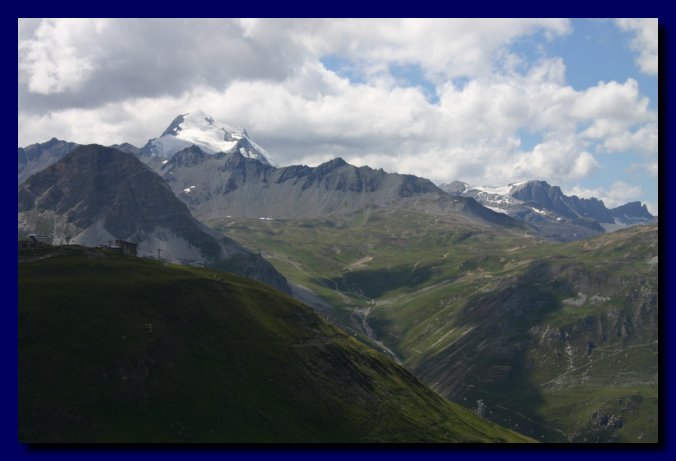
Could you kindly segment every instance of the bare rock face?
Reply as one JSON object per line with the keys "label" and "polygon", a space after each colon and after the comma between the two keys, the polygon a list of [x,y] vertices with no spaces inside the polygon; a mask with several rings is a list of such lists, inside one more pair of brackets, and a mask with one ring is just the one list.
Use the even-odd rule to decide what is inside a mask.
{"label": "bare rock face", "polygon": [[603,202],[593,198],[587,199],[574,196],[566,196],[558,186],[551,186],[547,183],[543,181],[529,181],[513,189],[512,196],[525,202],[530,202],[552,211],[562,216],[572,219],[576,219],[587,218],[595,220],[601,223],[613,223],[613,218],[608,209],[604,206]]}
{"label": "bare rock face", "polygon": [[97,145],[80,146],[48,168],[32,176],[19,187],[19,230],[28,233],[40,233],[50,235],[53,243],[77,243],[90,246],[106,244],[117,238],[139,244],[139,255],[155,255],[158,249],[164,259],[183,263],[217,266],[266,283],[285,292],[290,292],[287,282],[267,261],[232,240],[215,234],[192,217],[185,204],[176,198],[167,183],[132,154]]}
{"label": "bare rock face", "polygon": [[366,167],[354,167],[339,157],[316,167],[300,165],[277,168],[244,156],[237,152],[226,154],[208,154],[195,147],[191,147],[175,154],[172,159],[160,166],[157,170],[167,181],[176,195],[187,204],[199,219],[228,215],[252,218],[264,217],[281,218],[296,218],[319,217],[336,213],[349,212],[371,205],[386,206],[412,195],[430,195],[435,197],[446,195],[428,180],[408,175],[391,174]]}

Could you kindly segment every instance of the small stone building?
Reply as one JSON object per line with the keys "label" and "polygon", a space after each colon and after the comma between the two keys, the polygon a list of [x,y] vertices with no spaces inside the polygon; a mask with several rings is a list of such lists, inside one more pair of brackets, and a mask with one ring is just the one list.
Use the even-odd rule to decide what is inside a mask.
{"label": "small stone building", "polygon": [[51,243],[51,236],[41,236],[34,234],[30,234],[27,239],[19,240],[19,248],[36,248],[41,246],[45,246]]}
{"label": "small stone building", "polygon": [[117,239],[115,242],[115,246],[119,247],[122,253],[126,255],[133,256],[137,256],[137,250],[138,244]]}

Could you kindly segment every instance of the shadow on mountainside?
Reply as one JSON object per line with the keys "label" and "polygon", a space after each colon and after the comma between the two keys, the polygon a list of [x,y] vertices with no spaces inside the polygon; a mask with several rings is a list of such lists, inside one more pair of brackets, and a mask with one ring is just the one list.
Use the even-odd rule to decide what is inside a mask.
{"label": "shadow on mountainside", "polygon": [[562,308],[559,300],[574,293],[566,281],[556,280],[555,270],[549,263],[540,261],[531,264],[521,276],[506,279],[500,288],[491,292],[478,294],[468,300],[457,311],[454,327],[469,331],[461,339],[440,350],[429,352],[422,358],[414,371],[416,375],[443,395],[470,408],[476,408],[479,398],[485,403],[485,417],[539,440],[554,441],[564,441],[564,433],[546,424],[538,415],[538,408],[544,401],[538,386],[528,380],[532,365],[529,353],[534,341],[530,328],[541,322],[554,311]]}
{"label": "shadow on mountainside", "polygon": [[375,299],[390,291],[403,288],[413,289],[429,281],[437,274],[434,265],[411,266],[407,265],[388,269],[375,269],[357,270],[345,273],[340,276],[328,279],[316,279],[312,282],[326,285],[330,288],[348,293],[362,298]]}

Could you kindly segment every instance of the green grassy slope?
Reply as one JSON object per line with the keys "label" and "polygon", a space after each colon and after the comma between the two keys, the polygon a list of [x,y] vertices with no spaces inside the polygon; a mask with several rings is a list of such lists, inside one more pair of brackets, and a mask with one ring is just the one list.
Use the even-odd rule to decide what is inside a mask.
{"label": "green grassy slope", "polygon": [[587,240],[563,244],[544,242],[514,233],[498,232],[408,212],[366,211],[354,216],[310,221],[264,221],[232,219],[211,223],[229,235],[264,251],[267,258],[291,281],[309,288],[333,306],[320,312],[372,344],[392,352],[417,376],[440,393],[473,409],[480,398],[488,404],[487,417],[545,441],[596,441],[653,442],[657,440],[657,311],[657,226],[639,226]]}
{"label": "green grassy slope", "polygon": [[465,409],[439,397],[401,367],[328,323],[306,306],[259,283],[214,270],[162,265],[154,261],[125,257],[104,251],[77,247],[22,249],[19,254],[19,438],[24,442],[350,442],[393,441],[466,442],[525,441],[529,439],[480,418]]}
{"label": "green grassy slope", "polygon": [[333,307],[322,313],[354,333],[364,335],[360,310],[368,308],[373,300],[395,299],[417,293],[422,288],[443,284],[473,268],[489,268],[499,264],[500,252],[516,245],[533,245],[537,240],[512,232],[496,231],[468,222],[459,222],[457,217],[444,218],[406,210],[368,208],[352,215],[308,220],[267,220],[232,218],[212,221],[210,225],[250,247],[260,249],[265,257],[290,280],[317,293]]}
{"label": "green grassy slope", "polygon": [[372,327],[385,339],[397,344],[406,364],[425,382],[441,393],[457,401],[472,403],[481,397],[489,406],[496,421],[542,439],[557,441],[592,441],[653,442],[657,440],[658,315],[657,292],[657,231],[654,226],[633,228],[582,242],[531,247],[519,251],[520,261],[492,271],[470,271],[463,278],[421,296],[411,296],[401,303],[383,306],[372,316]]}

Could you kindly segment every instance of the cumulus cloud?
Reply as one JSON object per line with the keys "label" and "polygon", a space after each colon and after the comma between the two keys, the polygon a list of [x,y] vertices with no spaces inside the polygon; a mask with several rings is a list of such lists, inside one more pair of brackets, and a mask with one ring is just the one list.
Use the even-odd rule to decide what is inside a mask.
{"label": "cumulus cloud", "polygon": [[578,141],[573,136],[566,139],[559,139],[536,145],[532,152],[517,156],[513,167],[515,171],[512,177],[523,179],[538,177],[551,178],[559,181],[564,180],[577,179],[588,176],[592,172],[599,167],[598,162],[589,152],[585,151]]}
{"label": "cumulus cloud", "polygon": [[576,195],[582,198],[590,198],[594,197],[603,201],[608,208],[613,208],[624,204],[631,201],[635,201],[639,200],[643,192],[641,187],[628,184],[622,181],[616,181],[608,188],[586,188],[578,186],[572,187],[567,191],[567,195]]}
{"label": "cumulus cloud", "polygon": [[583,91],[571,109],[573,115],[582,119],[607,119],[622,120],[632,122],[638,122],[650,118],[648,107],[649,102],[647,98],[640,96],[637,81],[629,78],[625,83],[621,84],[615,81],[605,82],[600,82],[595,86]]}
{"label": "cumulus cloud", "polygon": [[312,35],[304,34],[304,42],[318,54],[327,53],[338,55],[352,61],[368,74],[378,75],[384,64],[398,63],[420,64],[429,79],[439,82],[455,76],[474,77],[492,72],[494,54],[511,41],[518,37],[540,31],[551,37],[568,33],[570,29],[569,21],[564,19],[487,19],[477,20],[455,19],[385,19],[381,20],[353,19],[321,22],[321,30],[315,29]]}
{"label": "cumulus cloud", "polygon": [[19,62],[19,69],[25,77],[26,83],[29,91],[43,95],[75,89],[90,77],[96,65],[87,47],[78,47],[79,43],[75,43],[79,37],[89,36],[93,38],[92,43],[96,43],[96,37],[93,37],[103,25],[101,22],[84,19],[74,19],[67,23],[51,21],[45,21],[38,25],[30,38],[19,43],[19,51],[22,58]]}
{"label": "cumulus cloud", "polygon": [[245,34],[242,24],[238,20],[204,19],[111,19],[101,20],[79,19],[44,19],[31,36],[19,41],[20,82],[20,110],[42,112],[46,110],[98,107],[110,102],[139,97],[179,96],[199,84],[221,89],[234,79],[285,79],[307,53],[303,48],[289,44],[293,39],[279,37],[275,44],[263,43]]}
{"label": "cumulus cloud", "polygon": [[647,162],[641,162],[632,164],[628,169],[627,167],[627,172],[632,173],[642,170],[649,174],[651,177],[656,178],[658,177],[659,168],[658,165],[658,161],[649,161]]}
{"label": "cumulus cloud", "polygon": [[[439,104],[431,104],[419,88],[351,83],[316,62],[307,64],[280,83],[267,80],[235,80],[221,91],[204,85],[175,97],[136,98],[91,109],[70,109],[45,115],[23,115],[19,134],[28,137],[48,132],[81,142],[119,143],[127,140],[140,146],[150,137],[158,136],[175,115],[195,106],[230,125],[244,125],[257,142],[274,154],[281,164],[304,162],[316,164],[332,156],[342,156],[354,163],[420,175],[440,182],[458,178],[479,183],[499,183],[536,177],[556,181],[578,179],[588,175],[599,167],[591,147],[575,132],[580,121],[590,123],[598,113],[592,110],[585,114],[575,110],[591,91],[612,103],[613,96],[621,98],[623,103],[616,119],[610,111],[603,112],[605,124],[626,126],[626,111],[643,112],[645,108],[637,93],[628,98],[614,86],[602,84],[588,91],[578,92],[560,81],[560,61],[538,63],[529,74],[473,80],[461,89],[451,84],[441,89]],[[609,143],[608,150],[619,149],[623,129],[597,129],[596,133],[589,127],[588,138]],[[546,139],[528,151],[522,150],[518,132],[523,126],[544,134]]]}
{"label": "cumulus cloud", "polygon": [[626,130],[616,135],[605,138],[603,145],[604,149],[609,152],[625,152],[629,151],[640,152],[649,155],[653,155],[657,153],[658,147],[658,128],[656,123],[650,123],[642,126],[635,130]]}
{"label": "cumulus cloud", "polygon": [[616,22],[621,29],[629,32],[633,35],[630,44],[631,49],[637,53],[636,63],[640,70],[647,74],[656,75],[658,72],[658,22],[657,18],[644,18],[638,19],[635,18],[631,19],[617,19]]}
{"label": "cumulus cloud", "polygon": [[21,108],[26,111],[40,111],[73,107],[94,107],[125,98],[178,95],[200,84],[220,90],[235,79],[282,81],[309,60],[316,60],[327,54],[341,55],[366,68],[377,68],[392,62],[420,63],[429,75],[474,75],[491,71],[492,52],[513,38],[540,30],[553,34],[565,34],[569,27],[566,20],[403,20],[391,19],[375,20],[205,19],[44,19],[39,24],[21,19],[19,39]]}
{"label": "cumulus cloud", "polygon": [[658,162],[654,161],[656,162],[651,162],[645,165],[645,169],[649,172],[651,176],[656,177],[658,176]]}

